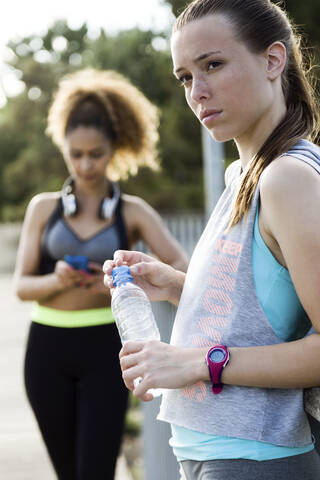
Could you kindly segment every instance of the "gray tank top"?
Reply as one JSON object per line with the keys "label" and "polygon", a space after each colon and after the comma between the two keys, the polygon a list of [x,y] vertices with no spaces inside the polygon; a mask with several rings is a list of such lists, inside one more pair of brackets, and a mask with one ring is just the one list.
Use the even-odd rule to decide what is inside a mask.
{"label": "gray tank top", "polygon": [[[171,343],[178,346],[189,347],[209,347],[215,344],[225,344],[231,347],[242,347],[277,344],[284,342],[274,332],[260,304],[255,291],[251,251],[254,223],[259,196],[259,184],[256,190],[248,215],[227,233],[225,231],[229,221],[232,203],[235,197],[240,179],[239,172],[223,193],[196,247],[189,266],[172,334]],[[226,385],[220,395],[213,395],[209,382],[200,382],[182,389],[165,390],[158,418],[184,427],[209,434],[256,440],[291,447],[307,445],[311,443],[311,432],[303,406],[303,389],[267,389]],[[298,158],[312,166],[320,175],[320,148],[305,140],[301,140],[286,154]]]}

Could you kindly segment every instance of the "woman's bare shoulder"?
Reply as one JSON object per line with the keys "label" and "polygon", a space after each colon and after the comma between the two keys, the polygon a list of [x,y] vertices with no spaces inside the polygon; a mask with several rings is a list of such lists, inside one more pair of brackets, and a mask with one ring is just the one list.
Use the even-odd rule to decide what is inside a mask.
{"label": "woman's bare shoulder", "polygon": [[284,156],[275,160],[265,169],[261,175],[260,188],[260,198],[262,210],[267,224],[270,231],[275,232],[287,225],[288,220],[292,219],[292,223],[297,222],[303,223],[307,213],[318,207],[320,200],[320,176],[315,169],[306,163],[292,156]]}
{"label": "woman's bare shoulder", "polygon": [[143,213],[147,211],[153,210],[152,208],[145,200],[138,196],[126,194],[122,194],[122,198],[125,209],[129,212],[133,214],[138,214]]}
{"label": "woman's bare shoulder", "polygon": [[28,206],[27,210],[27,214],[35,218],[41,223],[47,220],[53,212],[61,195],[61,192],[44,192],[36,195],[32,198]]}
{"label": "woman's bare shoulder", "polygon": [[130,226],[134,229],[136,228],[140,230],[140,231],[145,230],[148,226],[153,227],[156,225],[162,224],[162,220],[160,216],[156,210],[143,199],[140,197],[132,195],[123,195],[124,208],[123,210],[126,222]]}
{"label": "woman's bare shoulder", "polygon": [[263,192],[270,192],[271,195],[277,195],[282,196],[290,192],[295,196],[303,184],[304,189],[310,187],[315,182],[320,182],[320,177],[314,168],[305,162],[293,156],[286,155],[276,159],[267,166],[261,175],[261,181],[260,190]]}

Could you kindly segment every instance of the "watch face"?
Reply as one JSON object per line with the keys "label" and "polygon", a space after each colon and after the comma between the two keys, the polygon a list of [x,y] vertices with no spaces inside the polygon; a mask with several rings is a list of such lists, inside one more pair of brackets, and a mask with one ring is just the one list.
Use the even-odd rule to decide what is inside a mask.
{"label": "watch face", "polygon": [[226,355],[224,351],[224,350],[217,348],[210,353],[210,358],[212,362],[219,363],[223,361],[225,359]]}

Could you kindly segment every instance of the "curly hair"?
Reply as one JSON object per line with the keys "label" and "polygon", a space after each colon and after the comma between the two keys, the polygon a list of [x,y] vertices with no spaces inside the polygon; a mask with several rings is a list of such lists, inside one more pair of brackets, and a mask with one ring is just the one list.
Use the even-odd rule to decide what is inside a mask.
{"label": "curly hair", "polygon": [[81,125],[90,126],[100,129],[112,142],[114,152],[106,171],[107,176],[112,180],[126,179],[129,174],[134,175],[142,165],[155,170],[159,169],[157,150],[159,118],[159,111],[129,80],[119,73],[110,70],[102,71],[91,69],[85,69],[63,77],[60,82],[48,114],[48,126],[46,132],[63,153],[66,134]]}

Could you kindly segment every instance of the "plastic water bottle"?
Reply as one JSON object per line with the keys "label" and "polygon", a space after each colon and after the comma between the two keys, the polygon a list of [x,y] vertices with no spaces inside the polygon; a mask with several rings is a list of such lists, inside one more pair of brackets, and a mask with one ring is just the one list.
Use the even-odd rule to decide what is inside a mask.
{"label": "plastic water bottle", "polygon": [[[155,321],[150,301],[145,293],[140,287],[133,283],[133,279],[128,266],[121,266],[112,269],[112,277],[115,288],[112,294],[111,305],[112,312],[115,319],[121,340],[123,345],[127,341],[143,340],[160,340],[160,333]],[[162,393],[160,389],[150,389],[148,392],[154,396],[158,396]],[[135,387],[141,381],[141,377],[134,380]]]}

